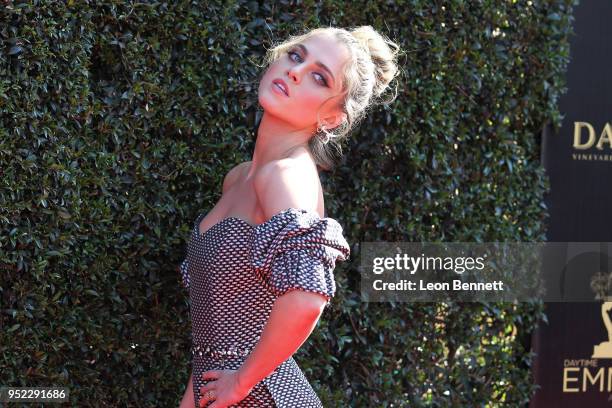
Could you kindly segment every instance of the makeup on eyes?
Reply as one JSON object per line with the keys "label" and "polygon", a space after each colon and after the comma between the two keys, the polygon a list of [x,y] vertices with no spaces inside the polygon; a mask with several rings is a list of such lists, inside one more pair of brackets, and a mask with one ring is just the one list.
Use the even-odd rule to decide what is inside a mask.
{"label": "makeup on eyes", "polygon": [[[299,59],[303,62],[303,59],[294,47],[287,52],[289,58],[293,60],[293,58],[291,58],[291,54],[294,54],[301,58]],[[324,75],[317,73],[317,74],[321,76],[322,85],[327,86],[325,87],[330,87],[328,82]],[[318,60],[315,64],[327,70],[328,70],[326,66],[320,62]],[[307,50],[305,54],[306,56],[307,54]]]}

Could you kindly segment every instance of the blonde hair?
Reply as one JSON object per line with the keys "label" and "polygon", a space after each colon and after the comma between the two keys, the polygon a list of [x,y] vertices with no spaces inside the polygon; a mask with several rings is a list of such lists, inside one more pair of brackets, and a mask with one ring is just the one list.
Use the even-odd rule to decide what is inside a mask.
{"label": "blonde hair", "polygon": [[309,147],[318,167],[329,170],[335,165],[334,151],[342,155],[341,145],[342,141],[348,138],[349,132],[360,123],[373,105],[381,103],[388,104],[394,101],[397,95],[397,85],[393,96],[385,100],[381,97],[389,86],[390,82],[399,74],[397,59],[400,49],[398,45],[376,31],[371,26],[367,25],[349,29],[330,27],[322,27],[313,29],[301,34],[291,36],[286,40],[267,50],[264,60],[265,68],[276,61],[295,45],[313,36],[322,34],[331,36],[340,43],[345,45],[349,51],[350,56],[342,71],[342,93],[344,99],[341,103],[343,112],[347,115],[346,119],[334,129],[328,130],[320,122],[319,116],[317,113],[318,129],[309,142]]}

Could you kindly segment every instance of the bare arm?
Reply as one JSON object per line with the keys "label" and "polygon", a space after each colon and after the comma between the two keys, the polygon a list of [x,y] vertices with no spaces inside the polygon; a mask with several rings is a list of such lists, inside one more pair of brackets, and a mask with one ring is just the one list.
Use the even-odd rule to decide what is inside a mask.
{"label": "bare arm", "polygon": [[[241,367],[237,370],[208,370],[202,373],[202,379],[210,380],[198,390],[206,399],[215,401],[212,406],[224,407],[243,400],[259,382],[271,374],[275,368],[288,359],[304,342],[313,330],[328,300],[327,295],[316,292],[312,289],[294,287],[287,291],[279,292],[258,342]],[[259,169],[253,176],[253,183],[258,202],[267,219],[290,207],[316,211],[318,198],[318,177],[315,166],[306,160],[296,160],[292,157],[271,162]]]}
{"label": "bare arm", "polygon": [[270,317],[264,328],[259,341],[249,356],[238,371],[238,381],[242,387],[250,388],[269,375],[273,370],[290,357],[298,350],[312,332],[323,309],[317,306],[318,299],[313,302],[313,298],[322,298],[325,303],[324,296],[299,290],[293,290],[278,298],[273,306]]}
{"label": "bare arm", "polygon": [[[328,299],[323,295],[298,289],[292,290],[277,298],[259,341],[249,356],[238,371],[238,381],[242,387],[250,388],[266,377],[277,367],[297,351],[312,332]],[[316,209],[317,184],[304,182],[306,172],[302,168],[285,163],[270,166],[255,177],[255,190],[261,207],[268,218],[289,207]]]}
{"label": "bare arm", "polygon": [[186,389],[180,404],[179,408],[194,408],[195,406],[193,387],[193,374],[191,373]]}

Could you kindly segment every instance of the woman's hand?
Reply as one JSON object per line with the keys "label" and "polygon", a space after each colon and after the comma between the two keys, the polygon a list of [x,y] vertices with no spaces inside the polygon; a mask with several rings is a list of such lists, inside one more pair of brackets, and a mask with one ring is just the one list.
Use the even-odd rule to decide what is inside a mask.
{"label": "woman's hand", "polygon": [[205,371],[202,375],[202,379],[207,380],[213,380],[200,388],[200,407],[205,407],[209,401],[215,401],[208,408],[225,408],[242,400],[251,392],[252,388],[247,388],[240,383],[237,370],[226,369],[224,370],[213,370]]}

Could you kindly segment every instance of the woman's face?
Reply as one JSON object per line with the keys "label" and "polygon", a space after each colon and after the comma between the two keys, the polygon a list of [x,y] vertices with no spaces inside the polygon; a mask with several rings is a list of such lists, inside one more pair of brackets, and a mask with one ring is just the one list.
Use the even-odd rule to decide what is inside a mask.
{"label": "woman's face", "polygon": [[[276,61],[270,65],[260,81],[258,92],[259,102],[267,115],[272,115],[282,121],[289,123],[291,128],[300,129],[316,130],[317,124],[317,112],[320,108],[319,117],[328,130],[340,124],[343,114],[340,105],[343,97],[339,95],[342,88],[341,70],[349,57],[349,53],[345,46],[326,35],[318,35],[309,38],[298,45],[291,47]],[[273,83],[281,79],[286,85],[288,96]]]}

